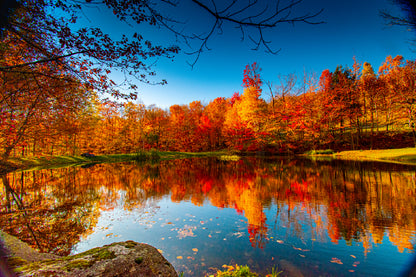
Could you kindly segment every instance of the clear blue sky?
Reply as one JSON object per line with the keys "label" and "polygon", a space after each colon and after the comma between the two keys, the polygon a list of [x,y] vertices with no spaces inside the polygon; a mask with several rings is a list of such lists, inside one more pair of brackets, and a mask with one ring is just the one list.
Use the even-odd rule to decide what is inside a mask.
{"label": "clear blue sky", "polygon": [[[415,38],[416,34],[408,31],[404,27],[388,26],[378,13],[382,8],[400,15],[400,9],[388,0],[353,0],[345,1],[323,0],[304,0],[297,10],[301,14],[305,12],[324,10],[317,20],[325,21],[325,24],[311,25],[300,23],[293,25],[284,23],[266,34],[266,38],[273,41],[272,48],[282,50],[276,55],[266,53],[264,47],[256,51],[251,50],[253,44],[248,40],[241,42],[240,32],[232,27],[224,26],[222,35],[214,35],[210,40],[209,45],[212,50],[203,52],[193,69],[186,62],[192,62],[194,57],[181,52],[173,60],[159,59],[154,67],[158,78],[167,80],[169,84],[162,86],[155,86],[139,84],[139,97],[141,102],[147,105],[155,104],[163,109],[175,104],[187,104],[195,100],[199,100],[206,104],[217,97],[231,97],[234,92],[242,92],[243,71],[246,65],[255,62],[262,68],[261,78],[278,84],[278,76],[294,73],[300,77],[304,71],[317,73],[318,78],[324,69],[335,70],[337,64],[352,67],[354,55],[360,62],[370,62],[376,72],[388,55],[402,55],[406,59],[415,59],[416,53],[412,52],[411,45],[408,41]],[[206,30],[213,19],[190,1],[182,11],[186,15],[191,15],[189,23],[184,25],[185,30]],[[136,31],[143,34],[144,38],[164,45],[175,44],[174,38],[165,32],[152,29],[143,29],[143,26],[135,27],[117,27],[117,33]],[[113,23],[104,19],[106,13],[100,12],[102,22],[111,32],[115,31]],[[181,44],[183,51],[191,51]]]}

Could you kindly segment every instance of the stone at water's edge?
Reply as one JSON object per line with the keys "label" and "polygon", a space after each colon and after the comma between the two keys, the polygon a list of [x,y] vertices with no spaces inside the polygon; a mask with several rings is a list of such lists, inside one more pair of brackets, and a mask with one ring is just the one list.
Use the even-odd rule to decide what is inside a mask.
{"label": "stone at water's edge", "polygon": [[119,242],[104,246],[91,249],[82,253],[66,257],[59,257],[54,255],[38,253],[29,246],[16,238],[4,233],[0,232],[1,237],[11,256],[10,263],[14,265],[19,276],[130,276],[177,277],[178,275],[172,265],[159,253],[157,249],[149,245],[132,241]]}

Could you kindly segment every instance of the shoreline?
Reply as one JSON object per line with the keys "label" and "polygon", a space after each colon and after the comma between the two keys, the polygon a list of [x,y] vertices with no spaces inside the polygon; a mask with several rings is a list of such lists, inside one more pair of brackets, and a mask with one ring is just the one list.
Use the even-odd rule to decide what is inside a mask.
{"label": "shoreline", "polygon": [[411,148],[388,149],[374,150],[354,150],[338,152],[333,154],[333,157],[337,159],[347,160],[364,161],[376,161],[405,164],[416,165],[416,148]]}
{"label": "shoreline", "polygon": [[[124,162],[137,160],[138,153],[132,153],[130,154],[120,154],[98,155],[93,157],[71,156],[55,156],[47,155],[39,157],[16,158],[12,158],[7,161],[0,161],[0,175],[19,170],[35,170],[39,168],[48,168],[61,167],[75,165],[83,165],[91,163],[105,163]],[[343,160],[366,161],[378,161],[396,163],[411,164],[416,165],[416,148],[401,148],[397,149],[365,150],[351,150],[338,152],[331,154],[305,154],[299,155],[305,157],[326,157]],[[227,151],[205,152],[162,152],[156,151],[157,161],[198,157],[210,157],[231,156]],[[152,155],[152,152],[143,152],[147,155]]]}
{"label": "shoreline", "polygon": [[[0,160],[0,175],[5,174],[19,170],[35,170],[39,168],[50,168],[99,163],[108,163],[125,162],[137,160],[141,161],[139,153],[132,153],[128,154],[118,154],[96,155],[92,157],[72,156],[61,155],[55,156],[49,155],[45,155],[37,157],[11,158],[9,160],[5,161]],[[166,160],[179,159],[197,157],[209,157],[226,155],[226,151],[206,152],[180,152],[164,151],[162,152],[156,151],[157,160],[161,161]],[[149,160],[155,160],[150,156],[154,152],[150,151],[142,152],[149,157]]]}

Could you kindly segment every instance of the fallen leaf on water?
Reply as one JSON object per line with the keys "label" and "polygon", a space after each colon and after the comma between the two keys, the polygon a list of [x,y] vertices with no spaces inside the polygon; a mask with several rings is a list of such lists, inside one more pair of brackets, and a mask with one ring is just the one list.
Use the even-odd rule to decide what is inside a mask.
{"label": "fallen leaf on water", "polygon": [[299,256],[305,258],[307,256],[300,254],[299,255]]}
{"label": "fallen leaf on water", "polygon": [[233,235],[237,237],[238,238],[242,237],[244,234],[245,233],[240,232],[236,232],[231,235]]}
{"label": "fallen leaf on water", "polygon": [[343,264],[340,259],[336,258],[332,258],[331,263],[342,264]]}
{"label": "fallen leaf on water", "polygon": [[281,240],[277,240],[276,242],[280,244],[281,244],[285,243]]}
{"label": "fallen leaf on water", "polygon": [[311,250],[298,248],[296,247],[292,247],[296,250],[302,251],[305,252],[307,252]]}
{"label": "fallen leaf on water", "polygon": [[355,259],[356,257],[357,256],[351,255],[350,256]]}
{"label": "fallen leaf on water", "polygon": [[196,248],[192,248],[192,251],[197,252],[198,252],[198,249]]}
{"label": "fallen leaf on water", "polygon": [[354,273],[352,272],[356,272],[353,270],[349,270],[349,272]]}
{"label": "fallen leaf on water", "polygon": [[180,229],[178,232],[178,236],[180,239],[188,237],[193,237],[197,236],[193,233],[193,230],[195,230],[198,228],[195,226],[191,226],[185,225],[184,228]]}
{"label": "fallen leaf on water", "polygon": [[188,256],[187,259],[190,260],[195,260],[195,258],[190,256]]}
{"label": "fallen leaf on water", "polygon": [[114,234],[112,233],[110,233],[105,236],[108,237]]}
{"label": "fallen leaf on water", "polygon": [[177,259],[183,259],[183,257],[181,256],[177,256]]}

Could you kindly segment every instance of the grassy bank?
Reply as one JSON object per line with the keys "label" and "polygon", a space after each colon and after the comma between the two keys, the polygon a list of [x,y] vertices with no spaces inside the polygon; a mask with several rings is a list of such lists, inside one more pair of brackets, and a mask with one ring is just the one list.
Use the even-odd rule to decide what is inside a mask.
{"label": "grassy bank", "polygon": [[[81,164],[94,163],[105,163],[129,161],[137,160],[139,154],[135,153],[129,154],[120,154],[98,155],[93,157],[71,156],[51,156],[31,157],[11,158],[6,163],[0,161],[0,172],[9,172],[18,169],[23,169],[50,168]],[[343,152],[333,153],[326,150],[324,152],[316,151],[307,153],[306,156],[325,156],[333,158],[348,160],[365,160],[384,161],[405,163],[412,164],[416,164],[416,148],[402,148],[400,149],[371,150],[341,151]],[[229,159],[236,157],[236,155],[231,156],[226,151],[208,152],[191,152],[151,151],[140,155],[147,155],[151,153],[158,156],[158,160],[166,160],[199,157],[210,157],[214,156]]]}
{"label": "grassy bank", "polygon": [[372,150],[369,150],[343,151],[338,153],[333,154],[333,157],[340,159],[351,160],[368,160],[381,161],[398,162],[403,163],[416,164],[416,148],[401,148],[399,149]]}
{"label": "grassy bank", "polygon": [[[18,169],[24,169],[49,168],[60,167],[68,165],[72,165],[92,163],[110,163],[115,162],[132,161],[137,159],[139,154],[135,153],[129,154],[120,154],[98,155],[93,157],[71,156],[51,156],[47,155],[39,157],[31,157],[11,158],[6,162],[1,163],[0,166],[4,172],[11,171]],[[198,153],[186,152],[165,152],[155,151],[152,153],[158,155],[158,160],[166,160],[197,157],[220,156],[227,154],[224,152],[202,152]],[[146,154],[150,152],[145,152]]]}

